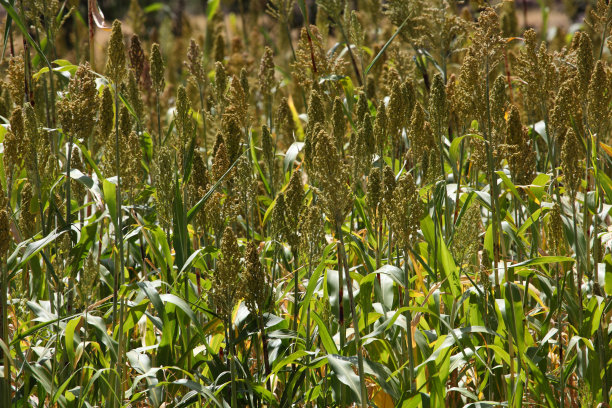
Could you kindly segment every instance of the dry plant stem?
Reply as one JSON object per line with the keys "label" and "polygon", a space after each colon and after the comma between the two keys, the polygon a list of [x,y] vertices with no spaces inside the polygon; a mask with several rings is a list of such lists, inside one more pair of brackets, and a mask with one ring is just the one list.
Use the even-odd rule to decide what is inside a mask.
{"label": "dry plant stem", "polygon": [[[115,261],[115,265],[119,267],[119,271],[115,270],[114,285],[114,294],[113,313],[115,317],[119,280],[123,288],[125,282],[124,265],[125,261],[124,256],[122,225],[121,171],[120,156],[119,127],[119,104],[118,85],[115,80],[114,85],[115,119],[115,159],[117,178],[116,194],[117,218],[116,223],[115,240],[119,248],[119,262]],[[121,384],[122,378],[124,338],[123,334],[124,296],[122,293],[121,298],[119,321],[118,344],[117,371],[118,381],[116,385],[117,398],[121,398],[119,402],[123,401],[123,388]]]}
{"label": "dry plant stem", "polygon": [[341,225],[338,222],[336,225],[337,235],[339,242],[339,263],[344,264],[344,270],[352,317],[354,329],[354,333],[357,353],[358,365],[358,373],[360,381],[360,390],[361,408],[368,408],[368,397],[365,382],[365,375],[363,361],[363,348],[361,342],[359,331],[359,320],[356,311],[351,278],[345,251],[343,240],[343,234],[341,229]]}
{"label": "dry plant stem", "polygon": [[[412,322],[411,311],[407,310],[405,313],[406,323],[407,341],[409,357],[409,388],[411,393],[415,391],[414,364],[414,356],[412,342],[413,344],[412,335]],[[409,285],[410,277],[408,261],[409,257],[408,256],[409,251],[406,247],[404,250],[404,267],[405,291],[404,306],[409,308],[410,295],[409,291],[410,289]]]}
{"label": "dry plant stem", "polygon": [[236,379],[235,356],[234,331],[232,325],[232,318],[231,311],[227,318],[227,324],[229,335],[229,349],[230,363],[231,385],[231,408],[238,408],[237,397]]}
{"label": "dry plant stem", "polygon": [[[0,254],[0,314],[1,318],[0,325],[0,339],[7,346],[10,344],[8,332],[8,303],[7,299],[8,291],[8,273],[6,263],[7,254]],[[3,349],[0,349],[0,354],[2,357],[4,368],[4,376],[0,384],[0,390],[2,406],[11,407],[11,366],[9,356],[5,353]]]}

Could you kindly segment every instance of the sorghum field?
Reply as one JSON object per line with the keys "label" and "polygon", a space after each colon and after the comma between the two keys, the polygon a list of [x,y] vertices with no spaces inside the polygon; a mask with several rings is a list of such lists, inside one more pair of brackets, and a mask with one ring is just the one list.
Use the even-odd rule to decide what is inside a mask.
{"label": "sorghum field", "polygon": [[0,81],[0,407],[469,407],[610,407],[612,377],[612,2],[599,1],[305,0],[122,2],[59,0],[0,0],[2,23]]}

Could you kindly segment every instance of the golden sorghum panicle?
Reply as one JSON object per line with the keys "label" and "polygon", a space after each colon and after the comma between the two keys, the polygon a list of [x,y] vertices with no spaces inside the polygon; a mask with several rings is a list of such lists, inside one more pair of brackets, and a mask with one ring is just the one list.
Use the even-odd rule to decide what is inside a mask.
{"label": "golden sorghum panicle", "polygon": [[196,82],[200,86],[204,85],[206,81],[206,75],[202,53],[201,49],[197,42],[193,39],[191,39],[187,55],[187,61],[184,62],[191,76]]}
{"label": "golden sorghum panicle", "polygon": [[392,204],[390,219],[396,239],[401,248],[406,249],[414,246],[418,238],[419,223],[423,210],[423,206],[416,186],[412,175],[408,173],[404,173],[400,178],[393,193]]}
{"label": "golden sorghum panicle", "polygon": [[315,153],[313,163],[313,171],[321,192],[320,196],[324,208],[329,217],[338,228],[344,219],[347,210],[353,206],[353,199],[351,189],[347,183],[349,179],[347,166],[343,163],[330,136],[322,129],[317,136],[317,142],[315,146]]}
{"label": "golden sorghum panicle", "polygon": [[290,139],[293,135],[295,125],[291,111],[289,105],[287,98],[283,97],[280,102],[276,113],[275,130],[277,137],[282,137]]}
{"label": "golden sorghum panicle", "polygon": [[101,98],[99,102],[99,108],[100,114],[98,122],[98,133],[99,143],[103,143],[109,138],[110,138],[113,127],[114,119],[113,97],[109,87],[108,86],[103,89]]}
{"label": "golden sorghum panicle", "polygon": [[368,176],[366,199],[369,209],[370,207],[375,214],[378,206],[381,201],[382,197],[382,172],[380,167],[373,167]]}
{"label": "golden sorghum panicle", "polygon": [[11,110],[13,104],[8,87],[6,82],[0,80],[0,115],[7,118],[10,116]]}
{"label": "golden sorghum panicle", "polygon": [[242,201],[242,209],[251,207],[254,199],[257,193],[257,182],[253,175],[252,167],[250,161],[245,156],[241,156],[238,160],[236,167],[237,181],[236,185]]}
{"label": "golden sorghum panicle", "polygon": [[129,64],[131,69],[134,73],[137,82],[140,81],[144,68],[145,64],[145,54],[140,40],[137,34],[133,34],[130,41],[130,45],[128,53],[129,60]]}
{"label": "golden sorghum panicle", "polygon": [[560,145],[562,145],[567,129],[572,128],[572,117],[575,123],[579,123],[577,115],[580,115],[580,105],[575,103],[576,99],[575,90],[575,81],[570,79],[566,81],[561,85],[554,101],[554,105],[551,116],[551,128],[555,131],[555,135],[558,139]]}
{"label": "golden sorghum panicle", "polygon": [[378,155],[382,154],[386,144],[387,140],[387,126],[388,120],[386,110],[386,106],[383,101],[380,101],[378,108],[374,125],[374,135],[376,142],[376,148]]}
{"label": "golden sorghum panicle", "polygon": [[[195,152],[193,158],[193,165],[189,182],[189,198],[191,206],[195,205],[208,191],[210,187],[209,175],[203,156],[199,152]],[[195,215],[195,225],[202,230],[206,227],[206,211],[202,210]]]}
{"label": "golden sorghum panicle", "polygon": [[221,245],[221,256],[218,260],[217,267],[212,278],[212,288],[214,303],[220,314],[228,319],[241,293],[242,285],[242,270],[241,255],[238,246],[237,240],[231,228],[227,227],[223,233]]}
{"label": "golden sorghum panicle", "polygon": [[30,182],[26,182],[21,192],[21,200],[19,222],[19,226],[24,240],[33,236],[36,221],[35,214],[30,211],[31,206],[33,197],[33,190],[32,186]]}
{"label": "golden sorghum panicle", "polygon": [[108,58],[106,66],[106,75],[116,84],[121,83],[127,73],[126,66],[126,49],[123,40],[123,36],[121,28],[121,23],[118,19],[113,22],[111,35],[107,51]]}
{"label": "golden sorghum panicle", "polygon": [[331,74],[331,62],[328,57],[323,43],[323,39],[316,26],[310,24],[308,32],[305,27],[302,28],[296,52],[296,61],[292,65],[292,72],[297,84],[305,88],[309,88],[321,77]]}
{"label": "golden sorghum panicle", "polygon": [[285,220],[286,208],[285,200],[285,196],[283,193],[279,193],[276,197],[270,220],[270,232],[277,240],[281,240],[285,238],[287,234],[288,230],[287,224]]}
{"label": "golden sorghum panicle", "polygon": [[127,97],[129,102],[132,107],[137,118],[142,122],[144,118],[144,106],[140,92],[138,84],[138,80],[133,70],[128,75],[128,84]]}
{"label": "golden sorghum panicle", "polygon": [[285,218],[288,232],[289,232],[287,239],[292,248],[297,248],[299,240],[297,233],[300,214],[302,210],[302,202],[304,195],[301,174],[299,170],[294,170],[284,194],[285,194]]}
{"label": "golden sorghum panicle", "polygon": [[308,103],[307,116],[308,120],[306,125],[305,132],[306,135],[311,135],[317,123],[324,125],[326,118],[325,114],[325,110],[321,96],[318,90],[313,89],[310,95]]}
{"label": "golden sorghum panicle", "polygon": [[38,176],[37,172],[38,170],[36,165],[37,155],[40,149],[41,141],[39,129],[35,111],[31,104],[27,103],[23,106],[25,130],[25,138],[23,139],[24,161],[28,176],[31,182],[35,183]]}
{"label": "golden sorghum panicle", "polygon": [[490,103],[491,119],[494,130],[499,131],[502,129],[505,122],[505,117],[508,101],[508,99],[505,88],[505,79],[503,75],[499,75],[494,82],[493,86],[490,93]]}
{"label": "golden sorghum panicle", "polygon": [[550,255],[563,255],[566,251],[567,246],[566,245],[562,216],[560,208],[558,204],[554,204],[553,208],[551,209],[547,224],[546,225],[546,230],[547,242]]}
{"label": "golden sorghum panicle", "polygon": [[218,26],[218,31],[215,38],[214,47],[213,53],[215,62],[223,62],[225,58],[225,37],[222,31]]}
{"label": "golden sorghum panicle", "polygon": [[580,159],[582,147],[574,130],[570,128],[567,132],[562,148],[561,155],[561,166],[563,173],[565,185],[570,194],[572,201],[574,200],[581,183],[583,172],[580,167]]}
{"label": "golden sorghum panicle", "polygon": [[174,194],[173,187],[174,166],[173,153],[171,148],[167,146],[162,146],[155,159],[154,168],[154,183],[156,191],[156,196],[157,212],[160,223],[164,229],[170,228],[172,221],[172,206]]}
{"label": "golden sorghum panicle", "polygon": [[477,252],[479,244],[479,237],[481,226],[481,216],[480,209],[477,203],[473,202],[467,209],[461,218],[459,226],[457,227],[453,236],[453,242],[451,248],[453,254],[456,262],[462,264],[465,262],[469,262]]}
{"label": "golden sorghum panicle", "polygon": [[525,84],[526,101],[529,107],[542,115],[541,109],[548,101],[552,96],[555,89],[556,89],[559,75],[553,61],[552,55],[547,52],[545,42],[538,46],[538,37],[536,33],[533,29],[529,29],[523,34],[525,45],[520,51],[516,68],[519,76]]}
{"label": "golden sorghum panicle", "polygon": [[320,207],[316,204],[312,204],[305,208],[300,217],[298,228],[300,236],[300,252],[313,259],[317,258],[322,253],[325,242],[325,221]]}
{"label": "golden sorghum panicle", "polygon": [[437,137],[442,137],[447,132],[448,126],[448,109],[446,99],[446,89],[443,78],[440,74],[436,74],[434,77],[430,93],[429,106],[430,122],[436,136]]}
{"label": "golden sorghum panicle", "polygon": [[152,82],[153,87],[157,94],[161,94],[165,87],[165,66],[160,50],[159,44],[155,43],[152,46],[150,56],[150,75]]}
{"label": "golden sorghum panicle", "polygon": [[230,162],[228,158],[228,154],[225,145],[225,143],[221,143],[218,147],[213,160],[212,170],[213,178],[218,181],[223,175],[230,167]]}
{"label": "golden sorghum panicle", "polygon": [[[71,181],[71,185],[72,197],[76,199],[79,203],[82,201],[86,191],[85,186],[81,183],[73,179]],[[83,162],[77,149],[73,148],[71,156],[71,163],[70,165],[71,169],[75,169],[81,171],[83,174],[85,170],[84,167]]]}
{"label": "golden sorghum panicle", "polygon": [[16,105],[21,105],[25,98],[25,67],[24,60],[22,55],[10,57],[7,75],[8,81],[8,87],[12,98]]}
{"label": "golden sorghum panicle", "polygon": [[245,256],[244,292],[245,302],[249,310],[254,314],[261,314],[265,308],[267,293],[267,288],[269,284],[267,275],[260,261],[257,247],[253,242],[249,242],[246,247]]}
{"label": "golden sorghum panicle", "polygon": [[249,75],[246,69],[247,68],[242,67],[240,71],[240,75],[239,76],[240,80],[240,84],[243,90],[244,94],[244,98],[246,102],[248,109],[248,102],[250,95]]}
{"label": "golden sorghum panicle", "polygon": [[122,135],[121,161],[124,168],[122,172],[122,180],[124,183],[126,190],[133,194],[134,190],[138,188],[142,175],[142,168],[141,163],[142,153],[140,145],[140,139],[135,131],[131,131],[126,135]]}
{"label": "golden sorghum panicle", "polygon": [[365,116],[369,111],[369,107],[367,97],[363,92],[361,95],[360,93],[357,103],[356,119],[356,123],[360,123],[363,122]]}
{"label": "golden sorghum panicle", "polygon": [[95,126],[95,118],[98,105],[98,93],[95,81],[95,77],[88,64],[78,66],[75,74],[71,80],[68,87],[68,92],[64,98],[58,102],[58,112],[64,133],[68,134],[78,139],[86,140],[92,133]]}
{"label": "golden sorghum panicle", "polygon": [[231,114],[225,114],[222,119],[222,130],[223,138],[227,151],[229,163],[233,163],[241,154],[241,144],[243,140],[243,129],[240,125],[240,119],[237,115]]}
{"label": "golden sorghum panicle", "polygon": [[269,129],[266,125],[263,124],[261,134],[261,143],[262,149],[264,156],[264,161],[267,169],[270,174],[272,174],[275,168],[274,159],[276,151],[276,147],[271,135]]}
{"label": "golden sorghum panicle", "polygon": [[585,33],[575,34],[579,36],[578,48],[576,51],[576,62],[577,70],[578,88],[583,99],[586,98],[587,93],[594,65],[592,45],[590,37]]}
{"label": "golden sorghum panicle", "polygon": [[382,174],[382,202],[385,212],[389,217],[389,213],[392,207],[392,203],[393,193],[395,189],[396,185],[396,179],[392,169],[385,163],[383,167]]}
{"label": "golden sorghum panicle", "polygon": [[227,74],[224,66],[221,62],[217,61],[215,64],[215,92],[217,104],[224,107],[225,93],[227,86]]}
{"label": "golden sorghum panicle", "polygon": [[[369,112],[367,112],[362,121],[360,125],[359,132],[362,133],[362,137],[365,142],[367,150],[367,154],[370,155],[374,154],[376,149],[376,143],[372,118]],[[370,161],[368,157],[368,167]]]}
{"label": "golden sorghum panicle", "polygon": [[605,69],[605,64],[602,60],[598,60],[596,64],[591,77],[587,95],[588,117],[589,125],[600,137],[606,134],[611,125],[612,119],[612,110],[609,108],[612,101],[612,83],[608,80]]}
{"label": "golden sorghum panicle", "polygon": [[21,167],[23,160],[25,151],[27,147],[26,142],[25,125],[21,106],[17,106],[13,111],[9,120],[10,126],[10,130],[5,134],[4,145],[4,155],[3,159],[6,170],[12,171],[13,168],[18,169]]}
{"label": "golden sorghum panicle", "polygon": [[408,130],[408,136],[413,156],[415,161],[421,161],[429,151],[436,148],[432,132],[430,127],[425,125],[428,123],[425,120],[425,113],[420,103],[417,103],[413,111],[410,126]]}
{"label": "golden sorghum panicle", "polygon": [[335,142],[338,152],[343,152],[344,139],[346,131],[346,123],[343,104],[341,99],[338,97],[336,97],[333,104],[332,113],[332,130],[333,138]]}
{"label": "golden sorghum panicle", "polygon": [[179,152],[187,148],[187,145],[191,140],[194,128],[190,112],[191,108],[189,99],[184,86],[179,85],[177,93],[175,117],[175,120],[179,144]]}
{"label": "golden sorghum panicle", "polygon": [[260,90],[264,97],[268,97],[275,85],[274,74],[275,67],[273,57],[273,52],[269,47],[265,47],[264,54],[261,61],[258,74]]}
{"label": "golden sorghum panicle", "polygon": [[522,125],[519,112],[516,106],[512,105],[510,109],[510,113],[507,121],[505,149],[511,173],[516,183],[523,185],[529,184],[532,180],[535,167],[535,154],[532,148],[526,127]]}
{"label": "golden sorghum panicle", "polygon": [[231,79],[228,95],[228,106],[223,116],[233,115],[236,121],[244,128],[247,126],[248,122],[248,83],[246,90],[240,80],[235,75]]}
{"label": "golden sorghum panicle", "polygon": [[0,261],[6,261],[7,257],[7,251],[8,251],[11,239],[10,232],[9,217],[7,212],[5,208],[0,208]]}
{"label": "golden sorghum panicle", "polygon": [[392,87],[392,92],[389,98],[388,109],[388,128],[389,134],[395,143],[400,136],[401,130],[404,124],[404,118],[407,113],[407,106],[404,104],[402,92],[399,83],[395,82]]}

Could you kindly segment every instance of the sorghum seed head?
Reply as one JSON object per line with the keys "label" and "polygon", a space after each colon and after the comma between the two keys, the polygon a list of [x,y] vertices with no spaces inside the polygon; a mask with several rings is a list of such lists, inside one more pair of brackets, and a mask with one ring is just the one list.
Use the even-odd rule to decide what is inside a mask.
{"label": "sorghum seed head", "polygon": [[275,130],[277,135],[282,136],[287,138],[292,136],[295,126],[290,108],[288,102],[287,98],[283,97],[280,102],[277,110],[275,126]]}
{"label": "sorghum seed head", "polygon": [[567,132],[562,148],[561,157],[561,166],[564,177],[564,182],[571,196],[572,200],[576,197],[576,194],[580,186],[583,174],[580,168],[580,161],[578,152],[582,150],[577,136],[571,127]]}
{"label": "sorghum seed head", "polygon": [[261,61],[258,74],[260,90],[262,94],[266,97],[270,95],[271,91],[275,85],[274,73],[275,67],[273,57],[273,52],[269,47],[265,47],[264,54]]}
{"label": "sorghum seed head", "polygon": [[6,209],[2,208],[0,211],[0,260],[6,260],[7,255],[6,254],[8,250],[11,239],[10,232],[9,217]]}
{"label": "sorghum seed head", "polygon": [[369,207],[375,212],[377,207],[381,201],[382,191],[382,172],[380,167],[373,167],[370,172],[368,178],[366,199]]}
{"label": "sorghum seed head", "polygon": [[134,74],[137,81],[139,81],[142,75],[144,67],[145,61],[145,56],[143,48],[140,40],[137,34],[133,34],[130,41],[130,45],[128,53],[130,63],[130,67]]}
{"label": "sorghum seed head", "polygon": [[127,72],[126,67],[126,51],[121,28],[121,23],[118,19],[113,22],[110,39],[107,52],[108,58],[106,68],[106,75],[116,84],[120,84]]}
{"label": "sorghum seed head", "polygon": [[152,46],[150,56],[150,74],[154,90],[159,94],[162,93],[165,87],[165,66],[160,50],[159,44],[155,43]]}
{"label": "sorghum seed head", "polygon": [[423,210],[423,206],[416,186],[412,175],[408,173],[404,173],[400,178],[393,193],[392,204],[392,208],[390,218],[398,243],[404,250],[414,246],[418,238],[419,223]]}
{"label": "sorghum seed head", "polygon": [[190,74],[199,86],[202,86],[206,81],[206,75],[202,53],[201,48],[194,39],[191,39],[187,55],[187,61],[184,62]]}
{"label": "sorghum seed head", "polygon": [[258,251],[256,245],[252,242],[248,242],[245,253],[245,263],[244,290],[245,302],[251,313],[258,314],[264,311],[267,293],[267,276],[263,267],[260,261]]}

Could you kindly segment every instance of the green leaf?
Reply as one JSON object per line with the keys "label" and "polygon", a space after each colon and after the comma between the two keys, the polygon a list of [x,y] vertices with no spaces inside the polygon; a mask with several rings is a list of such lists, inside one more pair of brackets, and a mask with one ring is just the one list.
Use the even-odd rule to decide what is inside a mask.
{"label": "green leaf", "polygon": [[327,358],[330,366],[338,378],[343,384],[347,385],[352,392],[355,401],[361,402],[360,393],[360,379],[354,371],[352,364],[343,357],[335,354],[328,354]]}

